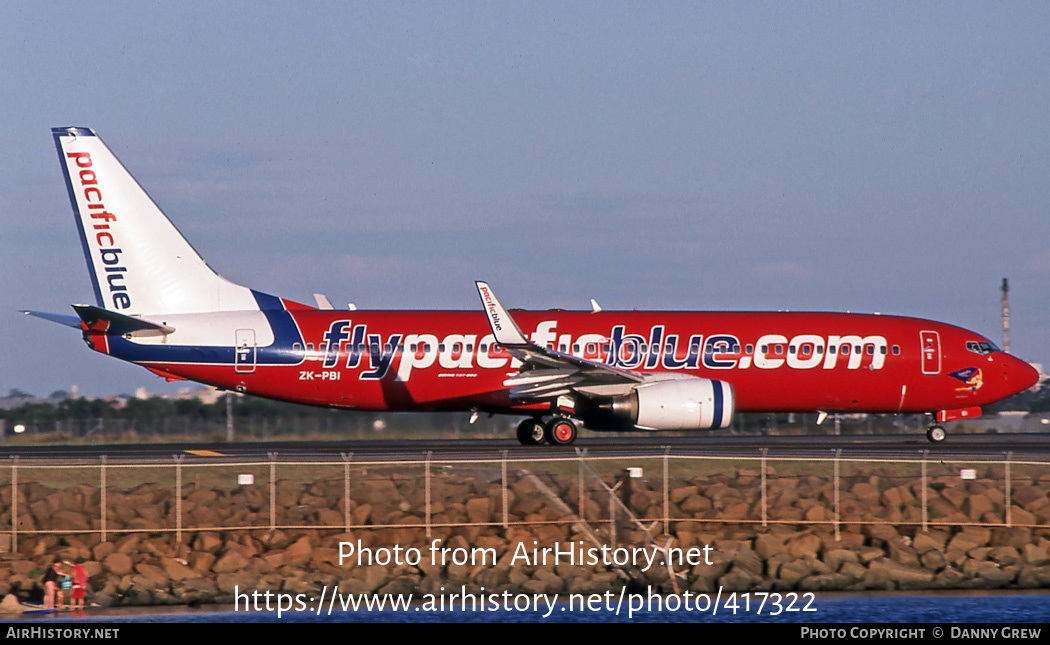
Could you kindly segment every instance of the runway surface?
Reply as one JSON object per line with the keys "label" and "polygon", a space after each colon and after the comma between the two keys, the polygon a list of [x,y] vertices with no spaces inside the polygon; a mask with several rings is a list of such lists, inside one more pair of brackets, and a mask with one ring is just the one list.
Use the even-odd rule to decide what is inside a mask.
{"label": "runway surface", "polygon": [[214,442],[77,445],[0,446],[0,459],[53,460],[163,461],[169,463],[176,458],[185,462],[274,460],[287,461],[341,460],[398,461],[414,460],[471,461],[509,459],[574,459],[582,453],[590,457],[659,457],[663,455],[694,456],[756,457],[764,453],[769,457],[832,457],[841,451],[842,458],[914,458],[1003,460],[1050,459],[1050,434],[952,434],[941,444],[929,443],[922,432],[900,435],[874,435],[740,436],[734,437],[645,435],[628,437],[582,436],[573,446],[520,446],[513,437],[499,439],[429,440],[424,438],[411,440],[323,441],[218,443]]}

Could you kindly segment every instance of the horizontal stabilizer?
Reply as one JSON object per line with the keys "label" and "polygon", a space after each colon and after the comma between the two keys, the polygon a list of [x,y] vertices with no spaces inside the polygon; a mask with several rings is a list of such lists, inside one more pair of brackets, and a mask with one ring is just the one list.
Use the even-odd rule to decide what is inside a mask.
{"label": "horizontal stabilizer", "polygon": [[166,335],[175,332],[174,328],[135,317],[129,316],[90,305],[72,305],[89,329],[93,328],[101,321],[109,324],[103,329],[108,333],[123,335],[129,335],[137,337]]}
{"label": "horizontal stabilizer", "polygon": [[27,310],[22,310],[23,314],[40,318],[79,330],[81,320],[79,317],[66,314],[60,314]]}

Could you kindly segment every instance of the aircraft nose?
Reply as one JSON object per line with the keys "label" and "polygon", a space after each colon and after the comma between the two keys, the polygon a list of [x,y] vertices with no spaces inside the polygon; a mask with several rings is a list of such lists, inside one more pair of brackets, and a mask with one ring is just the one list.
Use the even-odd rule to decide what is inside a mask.
{"label": "aircraft nose", "polygon": [[1019,392],[1028,389],[1038,381],[1039,377],[1037,370],[1028,363],[1022,360],[1012,356],[1007,356],[1005,367],[1005,374],[1007,382],[1010,383],[1015,392]]}

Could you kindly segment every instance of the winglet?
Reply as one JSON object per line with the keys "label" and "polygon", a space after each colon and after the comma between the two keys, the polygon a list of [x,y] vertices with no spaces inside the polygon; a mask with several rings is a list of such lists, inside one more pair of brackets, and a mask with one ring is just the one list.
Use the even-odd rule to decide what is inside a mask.
{"label": "winglet", "polygon": [[494,336],[497,343],[502,346],[518,347],[525,346],[532,346],[520,329],[499,301],[487,283],[482,281],[475,281]]}

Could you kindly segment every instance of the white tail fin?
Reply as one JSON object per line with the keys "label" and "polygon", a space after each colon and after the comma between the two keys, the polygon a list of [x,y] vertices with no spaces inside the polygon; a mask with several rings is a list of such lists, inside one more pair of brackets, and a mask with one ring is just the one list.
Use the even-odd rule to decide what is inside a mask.
{"label": "white tail fin", "polygon": [[249,289],[232,283],[213,272],[97,135],[90,129],[79,127],[52,128],[99,307],[129,315],[196,313],[223,311],[258,310],[259,306]]}

